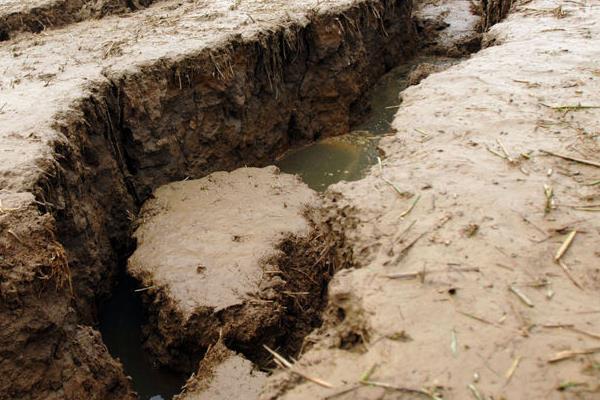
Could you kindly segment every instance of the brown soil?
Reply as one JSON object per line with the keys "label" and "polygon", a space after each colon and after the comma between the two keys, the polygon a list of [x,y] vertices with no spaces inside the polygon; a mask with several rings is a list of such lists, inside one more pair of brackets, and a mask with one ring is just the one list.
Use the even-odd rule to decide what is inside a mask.
{"label": "brown soil", "polygon": [[[36,34],[23,33],[0,45],[0,147],[0,189],[2,193],[2,218],[10,217],[14,196],[18,197],[19,221],[5,226],[1,235],[10,241],[15,231],[28,249],[31,227],[42,225],[53,246],[41,243],[40,260],[12,244],[3,255],[3,293],[14,294],[17,312],[2,304],[0,346],[11,350],[3,354],[2,398],[48,398],[64,390],[71,380],[30,373],[45,364],[48,371],[69,371],[74,364],[72,379],[86,383],[63,398],[120,398],[128,392],[128,383],[104,348],[90,348],[89,357],[75,357],[81,324],[94,324],[97,301],[110,292],[118,264],[130,251],[129,224],[139,205],[158,185],[187,177],[200,177],[216,170],[229,170],[246,164],[263,166],[294,143],[344,132],[363,107],[361,95],[381,74],[414,52],[415,37],[409,1],[355,1],[337,0],[317,9],[311,1],[273,2],[244,1],[232,9],[230,2],[161,2],[137,12],[85,21]],[[52,351],[34,351],[49,345]],[[72,293],[67,283],[71,275]]]}
{"label": "brown soil", "polygon": [[230,350],[219,340],[215,345],[211,347],[201,361],[197,373],[192,375],[186,384],[183,393],[175,397],[175,400],[190,400],[213,399],[232,400],[243,399],[248,400],[257,399],[267,378],[265,373],[257,370],[250,361]]}
{"label": "brown soil", "polygon": [[4,0],[0,5],[0,41],[5,41],[10,39],[20,32],[42,32],[48,29],[55,28],[92,18],[100,18],[112,14],[120,14],[132,11],[149,5],[154,0]]}
{"label": "brown soil", "polygon": [[[280,173],[274,166],[262,169],[242,168],[229,173],[218,172],[201,179],[173,183],[160,187],[143,207],[134,236],[138,241],[138,247],[129,260],[129,273],[141,282],[150,317],[146,329],[148,336],[146,345],[158,361],[173,368],[192,371],[198,360],[210,349],[200,364],[199,371],[186,387],[187,398],[231,398],[244,387],[231,387],[231,379],[245,381],[254,389],[246,393],[244,399],[257,398],[265,379],[253,377],[250,373],[252,362],[266,368],[272,356],[261,347],[267,345],[287,356],[295,356],[303,346],[306,335],[321,325],[321,314],[325,305],[328,282],[337,270],[350,267],[348,261],[353,257],[346,250],[343,233],[331,222],[332,218],[320,205],[317,195],[296,177]],[[245,354],[233,357],[231,351],[225,351],[225,346]],[[346,223],[353,218],[347,214]]]}
{"label": "brown soil", "polygon": [[[599,374],[600,311],[598,306],[600,218],[595,211],[600,198],[598,186],[598,127],[600,123],[598,110],[579,106],[598,106],[599,77],[597,63],[600,8],[579,3],[563,3],[547,0],[533,0],[517,6],[507,20],[493,27],[483,42],[496,44],[444,72],[433,74],[405,92],[393,125],[397,132],[380,143],[387,158],[362,181],[337,185],[330,190],[340,193],[337,203],[355,208],[360,221],[355,229],[346,230],[360,268],[341,272],[332,279],[324,327],[310,338],[317,343],[299,359],[296,367],[335,386],[327,389],[284,371],[271,378],[263,397],[287,399],[325,398],[348,399],[492,398],[497,399],[596,399],[600,397]],[[567,273],[554,258],[573,230],[577,235],[561,259]],[[562,159],[540,151],[545,150],[595,162],[596,166]],[[544,185],[553,190],[548,202]],[[352,347],[343,338],[355,337]]]}
{"label": "brown soil", "polygon": [[480,49],[482,25],[486,22],[481,10],[474,9],[477,3],[467,0],[456,0],[452,1],[434,0],[422,0],[416,2],[414,16],[421,39],[420,44],[422,48],[420,53],[448,57],[464,57]]}
{"label": "brown soil", "polygon": [[267,343],[271,346],[284,346],[291,332],[281,329],[285,319],[295,314],[299,319],[295,330],[309,332],[318,321],[323,301],[323,290],[333,270],[329,256],[334,240],[326,248],[319,242],[301,252],[299,246],[318,234],[314,225],[305,215],[308,209],[319,206],[316,194],[292,175],[279,174],[273,166],[264,169],[242,168],[229,173],[218,172],[201,179],[174,183],[158,188],[142,210],[134,236],[137,240],[137,249],[129,260],[128,272],[150,290],[144,292],[150,315],[147,345],[161,363],[189,372],[205,350],[221,336],[228,346],[242,350],[255,358],[261,353],[260,343]]}
{"label": "brown soil", "polygon": [[77,325],[77,316],[71,306],[70,276],[63,248],[53,232],[55,221],[49,214],[40,215],[36,205],[32,205],[33,196],[27,193],[15,194],[0,191],[0,328],[2,340],[0,359],[0,399],[78,399],[87,398],[102,399],[117,398],[121,399],[132,398],[128,394],[129,385],[122,373],[120,365],[111,358],[98,333],[89,327]]}

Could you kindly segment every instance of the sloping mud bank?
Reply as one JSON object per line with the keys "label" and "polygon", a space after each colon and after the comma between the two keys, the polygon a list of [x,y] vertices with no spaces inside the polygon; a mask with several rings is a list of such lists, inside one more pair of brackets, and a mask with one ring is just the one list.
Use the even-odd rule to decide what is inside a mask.
{"label": "sloping mud bank", "polygon": [[154,0],[4,0],[0,5],[0,41],[7,41],[21,32],[32,32],[37,33],[89,19],[100,18],[112,14],[121,14],[133,11],[149,5]]}

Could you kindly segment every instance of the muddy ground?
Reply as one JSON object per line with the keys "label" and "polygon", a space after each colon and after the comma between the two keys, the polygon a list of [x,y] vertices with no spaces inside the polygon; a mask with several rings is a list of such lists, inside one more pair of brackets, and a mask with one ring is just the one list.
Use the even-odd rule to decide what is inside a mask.
{"label": "muddy ground", "polygon": [[[145,204],[137,221],[134,237],[137,241],[137,248],[128,261],[128,272],[145,288],[144,297],[149,312],[146,345],[160,363],[184,371],[195,371],[197,364],[208,348],[220,338],[230,348],[244,353],[256,363],[267,360],[261,345],[286,349],[293,354],[301,344],[301,338],[318,326],[324,302],[324,289],[333,272],[333,259],[342,238],[335,240],[322,224],[320,216],[311,215],[319,206],[318,196],[295,176],[280,173],[275,167],[261,168],[242,168],[229,172],[218,172],[201,179],[177,182],[160,187]],[[318,239],[312,243],[317,236],[327,237],[326,241]]]}
{"label": "muddy ground", "polygon": [[4,0],[0,5],[0,42],[15,38],[21,32],[32,32],[39,33],[43,31],[94,18],[101,18],[107,15],[131,12],[151,4],[154,0]]}
{"label": "muddy ground", "polygon": [[[398,398],[593,399],[600,397],[598,362],[600,331],[599,274],[598,155],[599,114],[594,107],[598,107],[598,23],[600,10],[596,5],[550,1],[533,1],[517,4],[508,20],[493,27],[484,39],[490,46],[463,63],[430,77],[402,93],[403,101],[392,126],[398,131],[380,144],[387,157],[364,180],[332,187],[343,199],[340,203],[357,209],[358,228],[346,230],[362,268],[339,272],[331,283],[326,323],[311,339],[315,346],[301,357],[295,368],[334,387],[330,389],[285,372],[271,378],[272,389],[262,397],[293,399],[318,398],[368,399]],[[339,336],[354,332],[360,338],[352,349],[340,348]]]}
{"label": "muddy ground", "polygon": [[[396,132],[381,141],[382,162],[361,181],[335,185],[324,198],[328,227],[345,238],[341,249],[349,267],[335,274],[322,315],[323,325],[306,339],[293,371],[280,371],[269,377],[261,398],[532,398],[597,398],[600,328],[598,251],[598,113],[599,8],[590,2],[487,0],[459,19],[483,34],[484,51],[446,71],[418,74],[418,85],[407,90],[392,126]],[[458,56],[479,49],[481,34],[447,47],[443,40],[423,45],[417,38],[436,38],[445,21],[422,23],[441,6],[439,1],[422,1],[416,21],[409,0],[259,2],[255,1],[122,2],[74,1],[0,2],[0,332],[0,399],[122,399],[135,397],[119,362],[111,358],[94,328],[98,303],[111,292],[119,267],[134,248],[129,229],[143,201],[162,184],[248,165],[265,166],[293,145],[347,132],[365,111],[364,94],[383,73],[425,47]],[[207,380],[231,375],[225,366],[229,361],[247,371],[248,363],[224,348],[210,345],[186,396],[205,392]],[[223,341],[260,365],[266,360],[248,343],[237,345]],[[297,354],[301,336],[292,347],[279,349],[288,357]],[[498,24],[513,2],[510,18]],[[291,250],[315,248],[291,245]],[[257,395],[255,382],[247,390]]]}

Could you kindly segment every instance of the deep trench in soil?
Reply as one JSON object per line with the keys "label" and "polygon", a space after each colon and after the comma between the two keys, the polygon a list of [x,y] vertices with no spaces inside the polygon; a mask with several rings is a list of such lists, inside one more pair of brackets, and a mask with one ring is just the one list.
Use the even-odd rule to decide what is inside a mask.
{"label": "deep trench in soil", "polygon": [[426,63],[442,68],[447,67],[458,62],[456,58],[452,59],[441,56],[417,56],[408,62],[393,69],[382,77],[369,92],[369,110],[362,122],[353,127],[352,131],[346,134],[321,140],[299,148],[291,149],[279,158],[276,163],[282,172],[299,175],[308,186],[317,191],[324,191],[331,185],[341,181],[354,181],[363,178],[371,166],[375,165],[379,156],[377,148],[379,139],[384,135],[392,133],[390,125],[401,101],[400,93],[409,86],[409,74],[418,65]]}
{"label": "deep trench in soil", "polygon": [[[353,127],[352,131],[343,135],[318,141],[311,144],[290,150],[281,156],[276,163],[282,172],[299,175],[308,186],[317,191],[324,191],[332,184],[342,181],[349,181],[361,179],[372,165],[376,164],[378,155],[377,144],[382,135],[390,134],[390,124],[401,101],[399,95],[408,85],[408,75],[415,66],[425,62],[438,65],[442,67],[456,63],[457,59],[426,56],[428,57],[416,57],[409,62],[395,68],[383,76],[369,92],[369,110],[362,122]],[[111,297],[102,307],[100,315],[100,329],[104,341],[113,356],[120,359],[124,366],[125,372],[132,377],[133,386],[142,400],[168,399],[179,393],[189,374],[175,372],[165,368],[156,366],[142,345],[142,327],[147,317],[139,293],[139,283],[122,272],[119,282]]]}
{"label": "deep trench in soil", "polygon": [[[369,109],[360,122],[351,127],[351,131],[339,136],[326,138],[301,147],[293,148],[273,160],[282,172],[299,175],[308,186],[319,192],[325,191],[329,186],[341,181],[352,181],[360,179],[365,176],[371,166],[375,165],[379,156],[378,142],[381,137],[387,134],[392,134],[390,124],[401,101],[400,93],[409,86],[409,74],[418,64],[427,63],[443,69],[459,62],[461,58],[448,58],[444,56],[421,55],[412,58],[383,75],[367,94]],[[111,354],[122,362],[126,373],[132,377],[133,387],[140,399],[147,400],[169,399],[179,393],[190,373],[178,373],[156,366],[151,358],[143,347],[142,327],[148,318],[142,302],[139,290],[139,283],[126,275],[125,266],[121,266],[122,273],[110,299],[102,305],[100,315],[100,329],[103,339]]]}
{"label": "deep trench in soil", "polygon": [[122,272],[118,284],[115,288],[111,297],[104,305],[100,314],[100,330],[104,341],[113,357],[120,359],[124,366],[125,372],[131,377],[134,388],[138,394],[140,399],[150,399],[155,400],[168,399],[180,392],[182,386],[188,378],[187,374],[175,372],[155,365],[142,345],[142,327],[145,321],[145,314],[143,305],[139,296],[135,291],[139,286],[135,280]]}

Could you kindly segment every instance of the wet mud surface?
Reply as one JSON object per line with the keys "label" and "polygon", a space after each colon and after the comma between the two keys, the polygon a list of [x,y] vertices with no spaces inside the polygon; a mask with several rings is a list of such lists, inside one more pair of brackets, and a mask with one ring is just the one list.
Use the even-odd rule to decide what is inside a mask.
{"label": "wet mud surface", "polygon": [[[598,114],[592,109],[578,106],[596,104],[598,80],[595,67],[598,8],[581,3],[568,5],[553,1],[534,1],[516,5],[511,15],[484,35],[484,45],[494,44],[448,70],[433,74],[404,92],[402,104],[392,124],[397,132],[379,142],[387,157],[362,180],[334,185],[329,190],[340,194],[336,204],[355,208],[360,220],[355,229],[346,230],[361,268],[338,273],[331,282],[323,329],[316,334],[316,344],[298,360],[297,368],[334,386],[326,388],[285,371],[272,377],[263,398],[297,399],[334,397],[345,399],[439,398],[450,399],[484,398],[593,399],[598,398],[597,339],[600,328],[596,299],[598,290],[598,217],[592,206],[598,202],[597,167],[580,161],[597,161]],[[348,344],[347,337],[358,338]]]}

